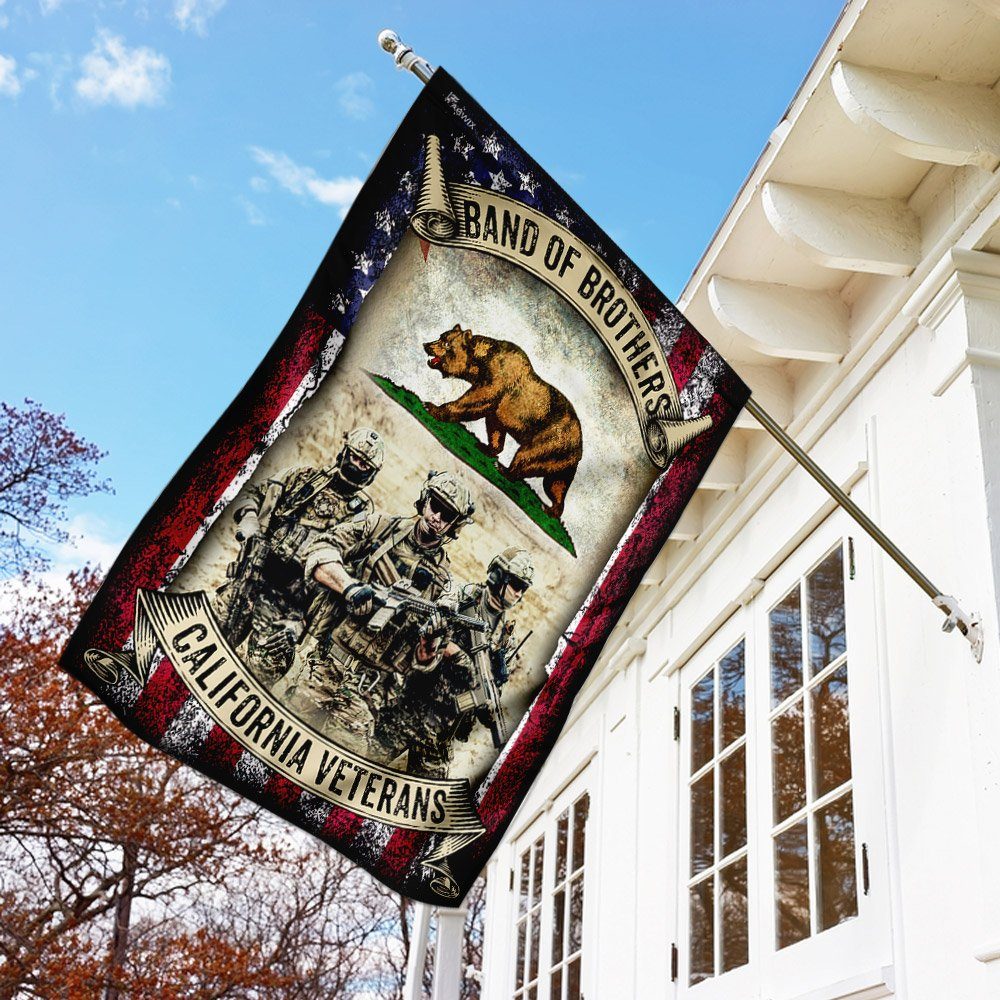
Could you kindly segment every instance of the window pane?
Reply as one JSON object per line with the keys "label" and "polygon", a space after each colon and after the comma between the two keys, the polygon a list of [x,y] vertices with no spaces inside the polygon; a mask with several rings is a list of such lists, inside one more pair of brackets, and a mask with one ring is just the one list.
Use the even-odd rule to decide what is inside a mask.
{"label": "window pane", "polygon": [[709,877],[690,889],[690,941],[689,964],[689,985],[695,984],[714,976],[714,952],[713,877]]}
{"label": "window pane", "polygon": [[745,691],[744,642],[742,641],[720,661],[721,741],[721,749],[726,747],[745,733]]}
{"label": "window pane", "polygon": [[582,949],[582,932],[584,891],[583,876],[579,875],[572,883],[570,891],[570,909],[569,922],[568,953],[571,954]]}
{"label": "window pane", "polygon": [[803,702],[800,698],[772,721],[772,750],[774,791],[773,800],[774,822],[779,823],[806,804],[803,708]]}
{"label": "window pane", "polygon": [[564,956],[563,946],[564,938],[565,904],[565,890],[560,890],[553,896],[553,924],[552,955],[551,960],[553,964],[558,963]]}
{"label": "window pane", "polygon": [[557,821],[555,883],[557,884],[564,880],[566,875],[566,865],[569,813],[566,809]]}
{"label": "window pane", "polygon": [[519,891],[519,914],[524,914],[527,909],[529,893],[529,857],[530,851],[526,851],[521,855],[520,866]]}
{"label": "window pane", "polygon": [[583,866],[585,855],[585,832],[586,824],[589,813],[589,795],[585,794],[573,804],[573,830],[572,871],[576,871]]}
{"label": "window pane", "polygon": [[578,957],[568,966],[567,987],[567,1000],[581,1000],[580,982],[581,972],[581,961]]}
{"label": "window pane", "polygon": [[525,955],[526,933],[526,921],[520,921],[518,925],[517,950],[516,979],[516,985],[519,989],[524,984],[524,967]]}
{"label": "window pane", "polygon": [[527,1000],[537,1000],[537,987],[533,986],[527,991]]}
{"label": "window pane", "polygon": [[825,930],[857,915],[857,897],[852,797],[850,792],[815,813],[817,848],[817,874],[820,930]]}
{"label": "window pane", "polygon": [[771,659],[771,703],[774,708],[802,686],[802,648],[800,592],[797,585],[769,614],[769,640]]}
{"label": "window pane", "polygon": [[780,949],[809,937],[810,925],[809,878],[807,848],[807,821],[804,819],[775,837],[776,948]]}
{"label": "window pane", "polygon": [[741,747],[721,762],[720,768],[721,844],[721,858],[746,845],[747,835],[745,746]]}
{"label": "window pane", "polygon": [[838,547],[807,578],[809,625],[809,648],[811,667],[814,675],[846,650],[842,547]]}
{"label": "window pane", "polygon": [[528,969],[528,981],[531,982],[537,978],[539,961],[540,925],[540,912],[538,910],[529,916],[530,926],[530,947]]}
{"label": "window pane", "polygon": [[692,688],[691,713],[691,770],[693,774],[714,756],[714,677],[711,672]]}
{"label": "window pane", "polygon": [[562,970],[558,969],[552,973],[550,984],[550,1000],[562,1000]]}
{"label": "window pane", "polygon": [[539,838],[534,845],[534,861],[532,882],[531,905],[535,905],[540,900],[541,894],[544,850],[544,838]]}
{"label": "window pane", "polygon": [[815,688],[812,694],[812,716],[815,796],[819,798],[851,778],[850,738],[847,666],[846,662]]}
{"label": "window pane", "polygon": [[714,859],[714,767],[695,782],[691,789],[691,874],[696,875],[711,865]]}
{"label": "window pane", "polygon": [[720,901],[721,917],[721,973],[747,964],[749,955],[748,940],[747,861],[745,857],[723,869],[721,880]]}

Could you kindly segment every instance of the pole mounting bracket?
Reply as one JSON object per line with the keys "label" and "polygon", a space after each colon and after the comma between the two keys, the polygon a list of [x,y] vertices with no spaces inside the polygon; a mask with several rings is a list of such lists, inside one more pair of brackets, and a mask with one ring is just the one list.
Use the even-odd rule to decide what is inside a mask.
{"label": "pole mounting bracket", "polygon": [[942,625],[942,631],[951,632],[957,627],[970,643],[972,651],[977,663],[982,661],[984,642],[984,637],[980,617],[976,612],[968,613],[963,610],[953,596],[940,594],[933,598],[933,603],[947,615],[946,619]]}

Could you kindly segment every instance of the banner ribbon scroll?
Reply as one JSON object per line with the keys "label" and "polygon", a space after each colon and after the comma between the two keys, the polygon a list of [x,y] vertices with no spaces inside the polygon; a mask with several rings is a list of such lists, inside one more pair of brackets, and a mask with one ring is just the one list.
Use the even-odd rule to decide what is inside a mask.
{"label": "banner ribbon scroll", "polygon": [[519,201],[475,185],[445,180],[438,136],[426,136],[424,171],[417,204],[410,221],[416,235],[430,243],[476,250],[511,261],[541,279],[574,307],[602,339],[622,372],[637,413],[648,457],[658,468],[666,468],[676,453],[688,442],[711,426],[710,415],[684,420],[679,396],[661,345],[636,300],[608,264],[564,226]]}
{"label": "banner ribbon scroll", "polygon": [[318,797],[370,819],[407,829],[443,835],[456,851],[485,832],[471,799],[468,779],[427,779],[403,773],[366,758],[325,737],[293,716],[253,677],[225,639],[205,592],[177,594],[139,589],[136,602],[134,661],[95,650],[87,650],[86,662],[105,679],[117,667],[127,668],[144,686],[160,650],[167,656],[180,678],[212,719],[238,742],[268,766]]}

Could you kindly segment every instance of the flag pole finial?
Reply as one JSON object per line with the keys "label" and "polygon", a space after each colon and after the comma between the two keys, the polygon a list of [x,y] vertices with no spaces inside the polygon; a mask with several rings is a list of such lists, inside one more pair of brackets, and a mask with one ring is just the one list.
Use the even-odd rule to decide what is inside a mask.
{"label": "flag pole finial", "polygon": [[411,71],[425,84],[429,81],[434,70],[426,60],[416,54],[411,47],[403,43],[398,34],[389,29],[383,29],[378,36],[378,42],[381,48],[392,56],[398,68]]}

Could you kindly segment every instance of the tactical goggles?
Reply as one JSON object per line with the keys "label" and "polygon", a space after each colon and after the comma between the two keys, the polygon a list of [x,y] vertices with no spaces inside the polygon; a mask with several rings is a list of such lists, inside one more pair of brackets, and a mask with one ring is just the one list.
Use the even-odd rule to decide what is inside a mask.
{"label": "tactical goggles", "polygon": [[376,470],[372,464],[364,457],[351,449],[347,449],[345,459],[341,464],[340,469],[341,475],[348,481],[360,485],[367,485],[374,476]]}
{"label": "tactical goggles", "polygon": [[459,513],[452,507],[443,501],[431,492],[428,496],[428,501],[431,511],[441,518],[447,524],[451,524],[460,517]]}

